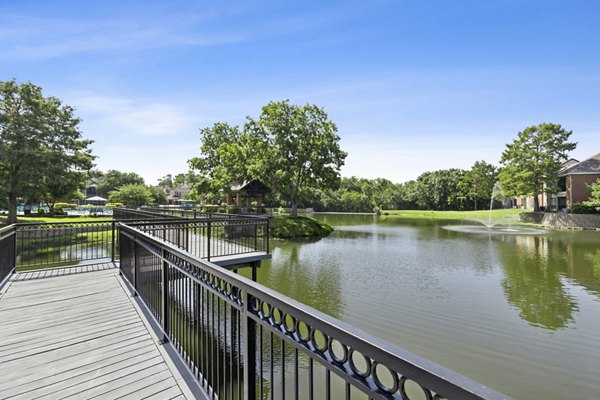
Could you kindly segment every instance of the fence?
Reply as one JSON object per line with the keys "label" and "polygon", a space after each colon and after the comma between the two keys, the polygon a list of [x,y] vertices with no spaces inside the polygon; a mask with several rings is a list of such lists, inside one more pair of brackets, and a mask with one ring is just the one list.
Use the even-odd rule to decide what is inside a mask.
{"label": "fence", "polygon": [[220,219],[179,220],[175,221],[165,220],[127,223],[127,225],[135,227],[141,231],[148,233],[165,241],[198,257],[209,260],[221,257],[235,256],[259,252],[264,253],[269,253],[269,225],[267,219],[237,219],[231,218],[226,220]]}
{"label": "fence", "polygon": [[47,223],[22,223],[13,225],[15,230],[15,255],[17,268],[25,268],[52,267],[70,265],[85,261],[100,260],[113,260],[117,252],[116,229],[114,221],[91,221],[93,222]]}
{"label": "fence", "polygon": [[265,218],[264,214],[260,214],[255,211],[249,212],[232,212],[235,211],[239,211],[242,209],[238,207],[226,207],[222,208],[223,212],[218,211],[219,209],[214,210],[206,209],[185,209],[169,207],[144,207],[140,210],[161,214],[195,219],[200,218],[220,218],[224,219],[235,218]]}
{"label": "fence", "polygon": [[317,396],[327,398],[409,399],[417,398],[438,399],[505,399],[503,395],[380,340],[269,289],[184,252],[180,247],[164,241],[152,230],[143,231],[134,226],[120,225],[120,261],[121,271],[161,325],[164,337],[172,343],[210,397],[222,399],[279,399]]}
{"label": "fence", "polygon": [[142,221],[162,219],[167,219],[168,217],[172,217],[169,219],[183,219],[188,218],[179,214],[179,216],[156,212],[152,211],[152,209],[141,209],[119,208],[113,208],[113,218],[120,221],[133,220],[138,220]]}

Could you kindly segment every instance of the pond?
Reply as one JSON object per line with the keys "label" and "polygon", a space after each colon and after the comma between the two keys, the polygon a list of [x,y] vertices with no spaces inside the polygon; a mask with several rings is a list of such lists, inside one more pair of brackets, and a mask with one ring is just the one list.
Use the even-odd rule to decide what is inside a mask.
{"label": "pond", "polygon": [[517,399],[600,398],[600,232],[582,231],[549,231],[544,234],[474,234],[467,231],[445,229],[451,222],[405,220],[384,216],[320,214],[316,217],[337,227],[332,236],[311,242],[272,241],[273,260],[264,263],[257,274],[259,282],[280,292]]}

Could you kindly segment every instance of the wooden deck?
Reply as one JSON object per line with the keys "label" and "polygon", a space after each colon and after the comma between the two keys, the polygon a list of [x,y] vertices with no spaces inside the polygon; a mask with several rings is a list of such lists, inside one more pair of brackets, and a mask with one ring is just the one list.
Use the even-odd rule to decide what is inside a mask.
{"label": "wooden deck", "polygon": [[203,235],[191,234],[190,235],[188,252],[196,256],[204,259],[208,259],[208,248],[212,249],[210,261],[215,264],[228,269],[237,269],[237,266],[244,266],[248,264],[265,260],[270,259],[271,255],[265,251],[259,251],[245,245],[234,243],[221,239],[209,238]]}
{"label": "wooden deck", "polygon": [[0,399],[87,399],[91,398],[124,399],[187,399],[200,397],[194,387],[187,385],[189,378],[178,364],[168,356],[168,348],[159,342],[158,337],[119,277],[117,268],[110,263],[96,265],[35,271],[15,274],[10,283],[0,291]]}

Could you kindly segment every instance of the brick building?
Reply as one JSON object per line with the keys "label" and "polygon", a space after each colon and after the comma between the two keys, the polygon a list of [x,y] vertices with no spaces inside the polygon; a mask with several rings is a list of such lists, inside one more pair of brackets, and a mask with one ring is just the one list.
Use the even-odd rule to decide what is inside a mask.
{"label": "brick building", "polygon": [[561,191],[555,195],[557,209],[569,208],[574,204],[589,200],[590,194],[589,186],[600,178],[600,153],[599,153],[583,161],[567,164],[559,173],[559,186]]}
{"label": "brick building", "polygon": [[[583,161],[579,161],[575,159],[571,159],[564,163],[558,175],[558,182],[559,192],[555,194],[539,194],[538,199],[540,209],[559,211],[570,207],[574,204],[583,202],[589,200],[590,194],[589,186],[600,178],[600,153],[599,153]],[[520,196],[512,200],[514,207],[526,209],[534,209],[534,197]]]}

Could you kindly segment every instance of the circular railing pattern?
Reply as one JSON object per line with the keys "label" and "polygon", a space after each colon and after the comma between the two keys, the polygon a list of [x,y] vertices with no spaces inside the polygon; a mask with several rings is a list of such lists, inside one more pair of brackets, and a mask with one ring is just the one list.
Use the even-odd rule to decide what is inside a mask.
{"label": "circular railing pattern", "polygon": [[[233,303],[239,306],[243,305],[241,290],[235,286],[221,278],[205,270],[200,268],[196,265],[189,262],[176,255],[166,251],[164,255],[165,260],[169,263],[184,271],[215,292],[230,300]],[[157,254],[160,254],[160,248],[157,247]]]}
{"label": "circular railing pattern", "polygon": [[390,368],[381,362],[344,343],[325,332],[314,328],[294,315],[287,313],[263,300],[251,295],[249,311],[263,323],[309,351],[324,364],[342,371],[347,375],[345,379],[353,385],[372,395],[376,394],[378,398],[410,400],[441,400],[445,398],[415,381]]}

